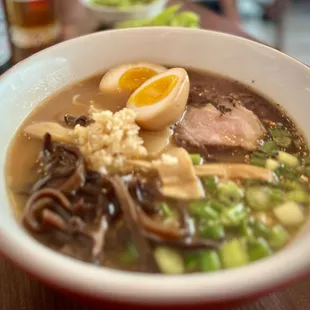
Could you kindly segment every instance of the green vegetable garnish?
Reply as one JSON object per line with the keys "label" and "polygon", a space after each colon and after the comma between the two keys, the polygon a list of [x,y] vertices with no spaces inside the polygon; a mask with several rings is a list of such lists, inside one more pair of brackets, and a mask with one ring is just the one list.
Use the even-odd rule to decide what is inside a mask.
{"label": "green vegetable garnish", "polygon": [[131,20],[122,22],[117,24],[115,28],[127,28],[136,27],[157,26],[168,26],[194,28],[200,28],[200,19],[199,15],[189,11],[179,12],[181,5],[174,5],[169,7],[162,12],[156,16],[152,18],[140,20]]}
{"label": "green vegetable garnish", "polygon": [[190,155],[193,165],[199,165],[201,163],[201,159],[202,159],[200,155],[201,154],[190,154]]}
{"label": "green vegetable garnish", "polygon": [[257,240],[253,242],[249,242],[248,251],[250,260],[253,261],[255,261],[269,256],[273,253],[272,252],[269,245],[266,240],[262,238],[258,238]]}
{"label": "green vegetable garnish", "polygon": [[248,204],[252,209],[257,210],[265,210],[278,204],[283,201],[284,197],[284,194],[282,190],[277,188],[273,188],[266,186],[251,186],[253,187],[248,187],[246,190],[246,200]]}
{"label": "green vegetable garnish", "polygon": [[164,216],[169,217],[173,215],[173,213],[169,207],[165,202],[164,202],[159,205],[159,206],[162,211],[164,215]]}
{"label": "green vegetable garnish", "polygon": [[292,168],[286,167],[285,166],[281,164],[275,171],[278,177],[281,177],[287,180],[296,180],[298,178],[298,174],[296,170]]}
{"label": "green vegetable garnish", "polygon": [[268,238],[270,231],[270,230],[265,224],[260,221],[256,220],[254,220],[254,221],[251,225],[251,226],[253,230],[255,235],[259,237],[261,237]]}
{"label": "green vegetable garnish", "polygon": [[254,152],[251,156],[249,161],[250,163],[250,164],[262,167],[265,167],[266,163],[266,158],[267,160],[266,154],[262,152]]}
{"label": "green vegetable garnish", "polygon": [[138,6],[150,4],[156,0],[93,0],[90,2],[94,5],[101,6],[106,6],[113,7],[121,9],[129,8],[134,6]]}
{"label": "green vegetable garnish", "polygon": [[226,227],[235,227],[241,224],[244,219],[248,216],[247,210],[244,207],[242,203],[240,203],[233,207],[222,210],[220,218],[221,223]]}
{"label": "green vegetable garnish", "polygon": [[225,232],[223,226],[217,221],[209,221],[200,229],[199,234],[200,236],[204,238],[210,238],[215,240],[219,240],[224,238],[225,236]]}
{"label": "green vegetable garnish", "polygon": [[298,158],[293,155],[286,152],[280,151],[278,152],[277,153],[277,160],[285,166],[291,168],[295,168],[299,165],[299,161]]}
{"label": "green vegetable garnish", "polygon": [[185,254],[184,259],[184,264],[186,272],[192,272],[198,269],[199,262],[199,258],[197,254]]}
{"label": "green vegetable garnish", "polygon": [[203,179],[203,182],[206,188],[206,194],[212,196],[216,194],[217,188],[218,178],[216,177],[207,177]]}
{"label": "green vegetable garnish", "polygon": [[280,224],[273,226],[270,231],[268,238],[268,240],[272,248],[276,249],[280,249],[281,247],[285,245],[289,238],[289,234],[288,233]]}
{"label": "green vegetable garnish", "polygon": [[261,146],[261,151],[269,155],[273,154],[273,152],[277,150],[277,144],[273,141],[266,141],[262,147]]}
{"label": "green vegetable garnish", "polygon": [[269,197],[270,193],[270,189],[268,187],[264,186],[253,186],[255,187],[251,187],[247,188],[246,193],[246,200],[250,207],[255,210],[264,210],[268,208],[270,203],[270,199]]}
{"label": "green vegetable garnish", "polygon": [[198,28],[199,26],[200,21],[200,17],[196,14],[192,12],[188,11],[184,11],[186,12],[181,12],[179,15],[175,16],[173,20],[171,22],[171,26],[180,27],[194,28]]}
{"label": "green vegetable garnish", "polygon": [[207,201],[205,200],[200,200],[198,201],[192,201],[189,205],[189,207],[190,213],[198,219],[204,219],[208,220],[213,219],[218,219],[219,217],[219,213],[211,207]]}
{"label": "green vegetable garnish", "polygon": [[247,240],[253,240],[255,239],[253,229],[249,226],[249,222],[247,218],[246,220],[243,220],[240,227],[240,231],[243,236],[246,237]]}
{"label": "green vegetable garnish", "polygon": [[309,194],[307,192],[300,190],[295,190],[288,192],[286,195],[286,200],[293,201],[298,203],[305,204],[309,203]]}
{"label": "green vegetable garnish", "polygon": [[222,181],[218,183],[218,199],[223,203],[229,205],[227,206],[232,206],[240,202],[244,194],[243,191],[235,182],[231,181]]}
{"label": "green vegetable garnish", "polygon": [[242,266],[247,265],[249,262],[249,258],[246,250],[242,241],[237,239],[228,242],[223,245],[220,250],[222,261],[224,268],[230,268]]}
{"label": "green vegetable garnish", "polygon": [[276,127],[277,128],[273,128],[269,129],[270,134],[278,146],[286,148],[290,146],[292,142],[291,134],[282,128]]}
{"label": "green vegetable garnish", "polygon": [[180,274],[184,273],[185,265],[184,267],[184,262],[182,256],[175,251],[169,248],[165,247],[159,247],[155,249],[154,254],[155,259],[162,273],[167,274]]}
{"label": "green vegetable garnish", "polygon": [[221,263],[218,255],[216,251],[208,250],[207,250],[200,253],[200,270],[204,272],[209,272],[216,271],[221,269]]}

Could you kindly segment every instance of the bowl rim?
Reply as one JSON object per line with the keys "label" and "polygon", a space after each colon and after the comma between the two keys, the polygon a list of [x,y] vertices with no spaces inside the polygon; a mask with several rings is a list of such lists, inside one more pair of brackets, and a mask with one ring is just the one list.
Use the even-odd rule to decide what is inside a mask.
{"label": "bowl rim", "polygon": [[93,11],[104,13],[138,13],[142,12],[147,11],[153,8],[153,6],[159,3],[162,3],[166,4],[168,0],[152,0],[154,1],[147,4],[141,5],[131,6],[127,8],[116,8],[118,7],[99,5],[91,4],[91,0],[79,0],[80,3],[85,7]]}
{"label": "bowl rim", "polygon": [[[310,253],[310,236],[301,237],[288,247],[269,258],[236,269],[222,270],[212,274],[204,274],[174,275],[168,276],[125,272],[102,267],[98,267],[61,255],[39,243],[24,231],[25,236],[30,242],[26,244],[22,243],[19,238],[0,226],[0,238],[1,250],[5,256],[14,262],[21,268],[31,274],[64,290],[100,299],[121,300],[160,305],[172,303],[192,304],[202,300],[213,301],[222,301],[242,298],[277,287],[310,270],[310,261],[308,257]],[[188,35],[203,31],[208,36],[218,36],[224,39],[230,39],[262,48],[278,57],[284,58],[293,63],[308,74],[310,73],[310,68],[291,57],[270,47],[254,41],[224,33],[199,29],[192,29],[173,27],[143,27],[138,28],[111,30],[90,34],[60,43],[44,50],[20,62],[0,77],[0,82],[16,72],[21,68],[26,67],[40,55],[52,54],[54,50],[58,50],[77,47],[81,44],[89,44],[102,36],[108,36],[112,39],[114,33],[136,33],[147,31],[154,35],[166,32],[182,32]],[[246,276],[246,280],[239,281]],[[182,281],[186,281],[186,286]]]}

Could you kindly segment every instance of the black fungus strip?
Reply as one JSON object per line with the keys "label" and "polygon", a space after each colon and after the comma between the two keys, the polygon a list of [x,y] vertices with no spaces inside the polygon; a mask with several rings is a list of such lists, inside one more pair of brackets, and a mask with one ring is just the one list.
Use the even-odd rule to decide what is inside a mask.
{"label": "black fungus strip", "polygon": [[74,116],[69,114],[66,114],[64,117],[65,124],[69,127],[73,128],[77,125],[79,125],[83,127],[87,127],[90,123],[90,118],[84,115],[77,117]]}

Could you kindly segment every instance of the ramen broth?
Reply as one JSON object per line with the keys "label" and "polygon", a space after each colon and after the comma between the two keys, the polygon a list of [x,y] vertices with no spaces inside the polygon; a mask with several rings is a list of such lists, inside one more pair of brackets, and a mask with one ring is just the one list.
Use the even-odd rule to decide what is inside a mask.
{"label": "ramen broth", "polygon": [[[308,215],[309,190],[308,179],[309,168],[308,149],[303,137],[295,125],[280,106],[271,102],[250,88],[230,79],[210,73],[188,69],[190,88],[184,120],[170,127],[173,133],[164,151],[182,146],[190,155],[197,173],[199,165],[237,163],[258,167],[275,174],[276,181],[238,177],[223,182],[220,175],[199,176],[206,195],[203,199],[182,200],[162,195],[161,181],[156,172],[143,170],[125,174],[123,184],[134,202],[139,203],[144,217],[152,218],[153,223],[159,223],[175,232],[183,227],[194,227],[194,233],[178,238],[159,233],[167,230],[147,229],[147,223],[140,237],[132,238],[133,229],[126,217],[124,206],[130,207],[130,203],[119,180],[110,182],[109,178],[102,181],[100,175],[87,167],[85,184],[96,194],[98,187],[103,199],[109,200],[100,212],[96,206],[97,200],[80,190],[65,195],[76,208],[79,202],[74,193],[81,193],[81,201],[87,201],[89,209],[74,213],[71,230],[77,229],[77,233],[68,233],[54,227],[35,231],[26,226],[31,234],[45,245],[59,252],[88,262],[123,270],[168,273],[210,272],[225,268],[237,267],[271,255],[289,243],[298,230]],[[101,110],[120,111],[126,104],[123,99],[102,93],[98,87],[103,74],[86,79],[62,90],[49,98],[32,111],[17,131],[7,157],[7,184],[13,207],[21,221],[28,200],[31,195],[30,190],[42,175],[37,171],[47,163],[37,158],[42,151],[42,140],[30,137],[23,132],[28,125],[39,122],[56,122],[66,127],[64,116],[68,114],[75,116],[88,115],[90,105]],[[227,104],[234,110],[238,104],[254,113],[266,132],[258,141],[257,149],[252,150],[241,147],[232,147],[192,143],[181,123],[186,124],[186,112],[208,108],[211,103],[224,117],[232,112]],[[72,162],[71,152],[56,145],[51,135],[49,153],[59,149],[61,160]],[[293,212],[296,206],[301,210],[297,215],[296,225],[286,225],[284,211]],[[140,252],[145,242],[153,254]],[[100,253],[92,257],[97,242],[101,245]],[[84,221],[85,231],[93,233],[81,233],[80,218]],[[105,212],[109,213],[109,218],[103,225],[101,219]],[[152,135],[148,135],[144,143],[153,144]],[[235,252],[237,257],[234,262],[228,260]],[[104,242],[97,236],[104,233]],[[50,187],[56,188],[57,179]],[[141,245],[135,243],[140,238]]]}

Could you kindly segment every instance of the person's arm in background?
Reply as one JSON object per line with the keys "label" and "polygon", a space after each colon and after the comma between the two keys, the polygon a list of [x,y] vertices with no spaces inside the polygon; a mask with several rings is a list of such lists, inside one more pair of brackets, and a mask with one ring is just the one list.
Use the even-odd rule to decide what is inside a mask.
{"label": "person's arm in background", "polygon": [[223,12],[225,16],[226,17],[232,21],[239,23],[241,22],[241,18],[238,9],[237,0],[220,0],[221,7]]}

